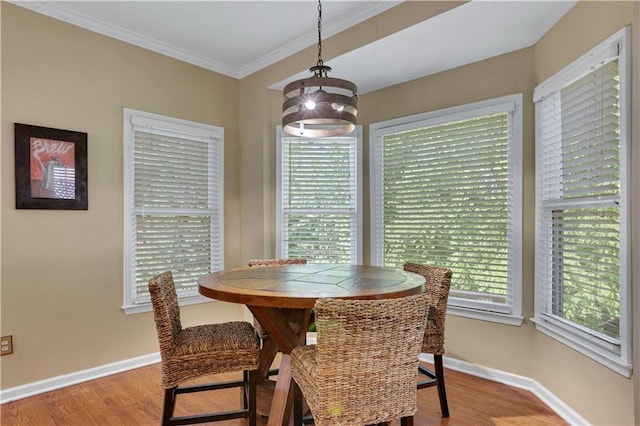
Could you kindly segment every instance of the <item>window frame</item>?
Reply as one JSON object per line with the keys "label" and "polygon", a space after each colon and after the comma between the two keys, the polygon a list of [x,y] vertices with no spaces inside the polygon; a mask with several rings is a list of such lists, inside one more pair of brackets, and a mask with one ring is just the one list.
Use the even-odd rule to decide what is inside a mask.
{"label": "window frame", "polygon": [[[212,192],[211,199],[218,199],[214,207],[208,208],[204,216],[211,216],[211,230],[212,234],[210,270],[222,269],[224,264],[224,128],[216,126],[127,108],[123,109],[123,272],[123,310],[126,315],[152,311],[150,296],[136,296],[136,288],[135,270],[136,266],[135,239],[135,226],[132,221],[136,209],[134,205],[134,130],[136,123],[163,132],[177,133],[187,138],[191,137],[195,140],[208,139],[213,160],[209,166],[209,174],[207,178]],[[178,292],[178,301],[181,306],[207,302],[212,300],[199,294],[197,288],[197,283],[193,283],[193,288],[185,292]],[[178,216],[189,213],[192,209],[172,209],[171,213],[163,210],[163,214],[174,214]],[[155,209],[145,209],[145,213],[154,213]]]}
{"label": "window frame", "polygon": [[[578,324],[562,318],[557,318],[547,315],[546,294],[554,284],[545,281],[538,266],[539,262],[546,262],[548,253],[539,253],[538,248],[542,245],[541,236],[536,228],[535,307],[533,321],[538,331],[558,341],[627,378],[631,377],[632,369],[632,345],[631,254],[630,217],[631,201],[630,197],[631,177],[631,65],[630,30],[628,26],[618,31],[536,87],[534,91],[536,143],[536,164],[538,169],[540,162],[540,149],[542,129],[541,112],[541,102],[545,97],[552,96],[589,73],[591,69],[614,55],[618,57],[619,93],[619,155],[620,177],[619,210],[619,270],[620,292],[619,345],[615,340],[600,336]],[[536,169],[536,225],[538,229],[541,210],[538,189],[540,172]]]}
{"label": "window frame", "polygon": [[510,118],[512,127],[510,136],[508,166],[511,170],[512,179],[509,185],[514,190],[509,194],[515,205],[509,215],[511,222],[507,234],[511,236],[511,241],[507,241],[507,246],[510,251],[509,257],[514,263],[508,273],[508,283],[510,287],[512,303],[507,306],[508,310],[499,311],[495,306],[489,307],[481,302],[475,302],[469,299],[457,298],[450,293],[447,314],[510,325],[519,326],[524,320],[522,313],[522,225],[523,203],[522,197],[523,139],[523,95],[519,93],[472,103],[371,124],[369,133],[371,198],[370,215],[371,264],[382,266],[383,246],[378,241],[378,231],[381,227],[384,219],[377,214],[377,199],[383,195],[378,193],[383,178],[381,154],[378,147],[381,143],[382,137],[386,134],[442,124],[503,112],[511,108]]}
{"label": "window frame", "polygon": [[[363,216],[362,212],[363,198],[362,192],[363,182],[362,126],[358,125],[353,131],[341,137],[353,137],[356,139],[355,150],[355,172],[356,180],[355,185],[356,199],[354,216],[355,218],[355,227],[352,231],[355,235],[353,244],[356,250],[351,256],[351,264],[361,264],[363,260]],[[282,130],[282,126],[278,125],[276,129],[276,240],[275,245],[276,257],[280,258],[285,257],[289,257],[288,252],[284,247],[284,219],[283,196],[283,138],[304,139],[310,138],[294,136],[287,134]],[[310,262],[314,259],[308,259]]]}

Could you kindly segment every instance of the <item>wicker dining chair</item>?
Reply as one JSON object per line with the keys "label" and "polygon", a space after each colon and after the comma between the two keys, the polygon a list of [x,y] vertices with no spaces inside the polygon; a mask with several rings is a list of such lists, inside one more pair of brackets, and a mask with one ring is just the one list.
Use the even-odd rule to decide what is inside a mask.
{"label": "wicker dining chair", "polygon": [[442,417],[449,417],[449,411],[446,393],[443,363],[445,328],[445,322],[446,310],[451,281],[452,271],[447,268],[408,262],[404,264],[404,270],[422,275],[426,278],[425,293],[430,294],[431,300],[427,315],[428,319],[422,344],[421,353],[433,354],[434,364],[434,370],[429,369],[422,365],[419,366],[419,372],[422,376],[426,376],[426,380],[420,380],[417,386],[419,390],[428,387],[437,386],[442,415]]}
{"label": "wicker dining chair", "polygon": [[[248,267],[264,267],[285,265],[302,264],[306,264],[307,260],[303,258],[288,258],[284,259],[278,258],[272,259],[253,259],[248,262]],[[254,317],[253,321],[254,327],[260,337],[263,341],[268,338],[268,334],[256,318]]]}
{"label": "wicker dining chair", "polygon": [[304,397],[311,411],[315,424],[319,426],[351,426],[381,424],[400,417],[402,426],[413,424],[413,415],[417,412],[416,391],[416,380],[419,355],[427,319],[428,294],[422,294],[399,298],[376,300],[318,299],[315,303],[317,331],[317,344],[295,347],[291,353],[291,371],[294,393],[294,425],[299,426],[303,423],[302,403]]}
{"label": "wicker dining chair", "polygon": [[[250,323],[242,321],[200,325],[183,328],[180,319],[180,311],[172,273],[168,271],[153,277],[148,284],[159,342],[161,359],[162,385],[165,391],[162,425],[191,424],[241,418],[248,418],[250,426],[256,426],[256,389],[258,361],[260,352],[259,341],[254,329]],[[233,387],[243,387],[243,409],[237,410],[177,417],[173,417],[177,394],[223,389]],[[243,379],[239,380],[187,386],[182,383],[207,375],[243,371]]]}
{"label": "wicker dining chair", "polygon": [[253,259],[248,262],[248,266],[251,267],[277,266],[281,265],[302,264],[306,264],[307,260],[303,258],[275,258],[273,259]]}

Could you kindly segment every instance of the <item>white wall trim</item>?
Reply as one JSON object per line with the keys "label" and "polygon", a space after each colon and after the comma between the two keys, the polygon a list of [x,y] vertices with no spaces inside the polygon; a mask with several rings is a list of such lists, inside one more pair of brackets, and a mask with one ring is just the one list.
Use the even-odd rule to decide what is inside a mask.
{"label": "white wall trim", "polygon": [[[167,56],[188,63],[238,79],[243,78],[247,76],[315,44],[318,33],[311,31],[282,46],[271,51],[239,68],[232,67],[222,62],[177,46],[148,37],[139,33],[76,11],[55,2],[43,1],[26,1],[12,0],[10,3],[76,26]],[[361,7],[353,13],[339,17],[323,25],[323,36],[328,38],[372,17],[376,16],[397,5],[397,1],[375,1],[371,6]]]}
{"label": "white wall trim", "polygon": [[[567,405],[555,395],[537,381],[533,379],[494,369],[478,365],[452,358],[443,357],[443,363],[446,368],[514,387],[528,391],[532,393],[557,414],[571,425],[587,426],[591,424],[578,413]],[[420,360],[429,363],[433,363],[433,356],[429,354],[421,354]]]}
{"label": "white wall trim", "polygon": [[[158,352],[146,355],[64,375],[11,388],[0,390],[0,403],[4,403],[51,391],[102,377],[160,362],[160,354]],[[588,421],[581,416],[539,383],[533,379],[481,366],[452,358],[444,357],[444,366],[450,369],[521,389],[531,392],[550,408],[571,425],[589,425]],[[433,356],[429,354],[421,354],[420,360],[429,363],[433,363]],[[308,333],[307,343],[313,345],[316,341],[316,333]]]}
{"label": "white wall trim", "polygon": [[4,403],[51,391],[76,384],[141,367],[160,362],[160,354],[158,352],[150,354],[84,370],[51,378],[14,387],[0,390],[0,403]]}

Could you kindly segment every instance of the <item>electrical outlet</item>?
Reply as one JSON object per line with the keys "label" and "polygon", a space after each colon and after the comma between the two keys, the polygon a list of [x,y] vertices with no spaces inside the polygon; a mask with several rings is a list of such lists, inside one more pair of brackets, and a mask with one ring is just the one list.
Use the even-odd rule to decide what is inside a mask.
{"label": "electrical outlet", "polygon": [[2,336],[0,339],[0,355],[6,355],[11,354],[13,353],[13,349],[12,336],[10,335],[8,336]]}

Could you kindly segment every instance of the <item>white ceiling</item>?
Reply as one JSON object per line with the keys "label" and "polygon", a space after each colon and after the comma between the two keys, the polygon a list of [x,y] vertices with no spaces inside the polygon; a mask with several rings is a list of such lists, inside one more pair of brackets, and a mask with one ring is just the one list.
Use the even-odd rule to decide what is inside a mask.
{"label": "white ceiling", "polygon": [[[270,1],[266,0],[204,1],[18,1],[12,3],[60,20],[236,78],[242,78],[294,53],[317,43],[317,2],[312,0]],[[514,0],[510,1],[474,0],[376,42],[335,58],[323,58],[334,70],[329,76],[351,80],[358,84],[361,94],[533,45],[575,4],[578,0]],[[386,1],[363,1],[325,0],[322,4],[322,39],[326,38],[399,4],[400,0]],[[289,80],[311,76],[307,69],[270,87],[280,90]],[[315,65],[317,60],[316,56],[309,58],[309,66]]]}

